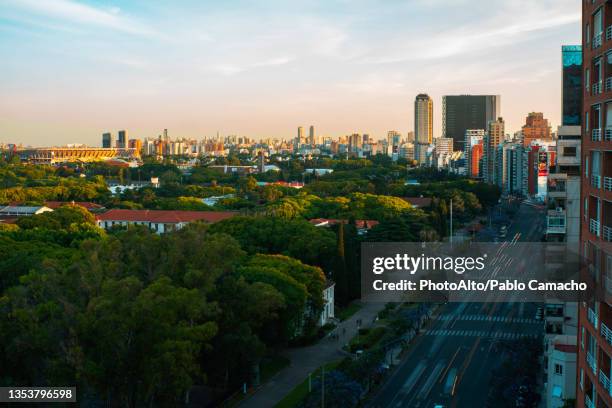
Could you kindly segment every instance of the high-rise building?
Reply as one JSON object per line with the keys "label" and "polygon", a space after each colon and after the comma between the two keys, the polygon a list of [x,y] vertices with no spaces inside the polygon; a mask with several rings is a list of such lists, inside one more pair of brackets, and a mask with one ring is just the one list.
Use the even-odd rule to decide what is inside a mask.
{"label": "high-rise building", "polygon": [[313,146],[316,144],[315,135],[315,130],[313,125],[311,125],[309,129],[309,139],[308,143],[312,146]]}
{"label": "high-rise building", "polygon": [[349,151],[352,153],[358,153],[358,151],[362,146],[362,136],[358,133],[354,133],[349,136]]}
{"label": "high-rise building", "polygon": [[415,117],[414,121],[415,131],[415,141],[418,143],[431,144],[433,140],[433,100],[426,94],[420,94],[416,96],[414,112]]}
{"label": "high-rise building", "polygon": [[583,82],[582,77],[582,47],[579,45],[567,45],[562,47],[562,126],[577,126],[581,125],[582,109],[582,86]]}
{"label": "high-rise building", "polygon": [[102,134],[102,147],[105,148],[110,148],[114,147],[113,141],[113,137],[111,133],[109,132],[107,132]]}
{"label": "high-rise building", "polygon": [[500,110],[501,99],[501,95],[451,95],[442,97],[442,137],[453,138],[455,149],[460,150],[465,150],[465,132],[469,129],[486,129],[489,122],[493,121],[501,115],[501,108]]}
{"label": "high-rise building", "polygon": [[401,133],[394,130],[390,130],[387,134],[387,154],[392,157],[395,156],[396,158],[399,152],[399,147],[401,143]]}
{"label": "high-rise building", "polygon": [[548,120],[544,118],[543,113],[539,112],[530,112],[526,118],[526,122],[521,131],[521,135],[523,146],[527,146],[531,144],[531,142],[535,140],[548,141],[552,140],[551,126],[549,124]]}
{"label": "high-rise building", "polygon": [[[464,150],[467,167],[466,175],[470,177],[479,177],[479,161],[482,156],[482,144],[484,137],[485,133],[485,129],[467,129],[465,132]],[[473,163],[471,156],[473,149],[476,145],[480,145],[480,149],[479,156],[476,163]],[[474,164],[476,164],[476,174],[472,171],[474,168]]]}
{"label": "high-rise building", "polygon": [[495,183],[495,178],[497,147],[504,141],[505,135],[505,122],[500,116],[497,120],[491,121],[488,124],[484,142],[484,157],[483,176],[486,182],[491,183]]}
{"label": "high-rise building", "polygon": [[294,143],[298,146],[300,146],[303,144],[304,144],[305,139],[304,138],[304,128],[301,126],[299,126],[297,130],[296,143]]}
{"label": "high-rise building", "polygon": [[612,280],[612,250],[610,244],[612,240],[612,130],[612,104],[610,100],[612,93],[610,66],[608,56],[612,50],[612,39],[606,28],[612,25],[612,3],[605,1],[583,1],[582,6],[582,22],[583,92],[581,162],[581,221],[580,244],[581,258],[588,264],[581,272],[582,277],[590,287],[596,287],[603,296],[596,298],[590,297],[579,303],[578,345],[576,407],[612,407],[611,387],[612,345]]}
{"label": "high-rise building", "polygon": [[481,178],[482,176],[481,165],[483,157],[483,140],[481,140],[472,146],[470,150],[469,161],[467,161],[469,167],[468,169],[469,173],[468,176],[475,178]]}
{"label": "high-rise building", "polygon": [[118,136],[116,144],[117,149],[118,148],[126,148],[127,146],[127,131],[123,130],[119,130],[118,132]]}
{"label": "high-rise building", "polygon": [[439,137],[434,140],[435,150],[438,155],[449,154],[453,153],[453,139],[451,138],[447,138]]}
{"label": "high-rise building", "polygon": [[426,94],[420,94],[416,96],[414,109],[415,143],[415,159],[421,164],[425,164],[428,146],[433,142],[433,100]]}
{"label": "high-rise building", "polygon": [[136,151],[140,152],[142,149],[142,141],[139,139],[129,139],[128,143],[128,147],[131,148],[136,149]]}

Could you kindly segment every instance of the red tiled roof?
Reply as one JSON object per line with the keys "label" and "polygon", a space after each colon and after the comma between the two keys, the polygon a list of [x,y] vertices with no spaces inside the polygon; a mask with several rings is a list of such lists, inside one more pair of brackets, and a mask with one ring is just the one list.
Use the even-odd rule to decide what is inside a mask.
{"label": "red tiled roof", "polygon": [[423,208],[428,207],[431,205],[432,199],[428,197],[402,197],[403,200],[411,204],[416,207]]}
{"label": "red tiled roof", "polygon": [[67,205],[76,205],[80,206],[89,210],[93,210],[100,209],[104,208],[104,207],[98,204],[91,202],[77,202],[73,201],[69,202],[55,201],[48,201],[44,203],[44,205],[52,209],[56,209],[62,206]]}
{"label": "red tiled roof", "polygon": [[118,209],[112,209],[104,213],[100,214],[95,218],[100,221],[118,221],[137,222],[174,223],[200,221],[211,223],[217,222],[231,217],[238,214],[235,212],[195,211],[177,211],[155,210],[140,210]]}
{"label": "red tiled roof", "polygon": [[15,224],[17,221],[19,217],[13,216],[9,216],[1,218],[0,219],[0,223],[7,224]]}
{"label": "red tiled roof", "polygon": [[[330,219],[318,218],[316,219],[312,219],[308,221],[312,224],[315,225],[326,223],[330,225],[334,225],[341,222],[347,224],[349,220],[343,219],[344,220],[334,219]],[[355,220],[355,224],[358,229],[370,229],[379,224],[379,221],[373,220]]]}

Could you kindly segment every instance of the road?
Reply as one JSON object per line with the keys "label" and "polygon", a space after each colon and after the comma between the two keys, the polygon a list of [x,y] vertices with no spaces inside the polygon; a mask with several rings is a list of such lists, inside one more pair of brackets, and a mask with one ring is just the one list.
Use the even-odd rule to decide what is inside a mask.
{"label": "road", "polygon": [[[433,408],[437,403],[447,407],[466,408],[485,407],[489,391],[488,387],[492,371],[498,366],[500,359],[494,348],[495,343],[504,340],[515,340],[525,337],[536,337],[544,333],[543,321],[534,319],[538,305],[531,303],[448,303],[441,307],[437,317],[423,334],[417,338],[397,369],[381,388],[368,406],[373,408],[400,407]],[[539,242],[545,229],[545,209],[527,205],[522,205],[508,228],[507,241]]]}

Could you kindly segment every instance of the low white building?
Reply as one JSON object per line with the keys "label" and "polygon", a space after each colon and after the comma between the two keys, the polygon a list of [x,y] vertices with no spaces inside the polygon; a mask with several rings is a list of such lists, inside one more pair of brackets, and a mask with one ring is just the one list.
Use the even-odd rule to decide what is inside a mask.
{"label": "low white building", "polygon": [[576,367],[577,355],[576,336],[572,335],[558,335],[548,339],[546,355],[548,360],[547,369],[546,398],[546,408],[560,408],[564,406],[566,400],[576,398]]}
{"label": "low white building", "polygon": [[197,221],[208,223],[214,223],[231,217],[237,214],[236,212],[206,211],[174,211],[152,210],[141,210],[113,209],[98,215],[96,218],[98,226],[105,229],[109,229],[115,227],[126,227],[136,225],[142,225],[147,227],[159,234],[179,230],[189,223]]}
{"label": "low white building", "polygon": [[319,320],[319,325],[322,326],[331,322],[329,321],[335,317],[334,311],[335,293],[335,282],[327,280],[326,286],[323,292],[323,298],[324,302],[323,307]]}

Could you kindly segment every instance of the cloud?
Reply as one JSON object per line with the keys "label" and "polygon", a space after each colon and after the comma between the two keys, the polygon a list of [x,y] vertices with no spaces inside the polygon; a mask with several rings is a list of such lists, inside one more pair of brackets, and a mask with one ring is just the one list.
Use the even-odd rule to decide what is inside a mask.
{"label": "cloud", "polygon": [[270,59],[246,64],[222,64],[216,65],[211,69],[214,71],[224,75],[232,75],[236,74],[253,69],[259,68],[266,67],[278,66],[287,64],[294,60],[290,57],[278,57]]}
{"label": "cloud", "polygon": [[61,20],[65,22],[82,25],[93,25],[135,35],[153,35],[154,31],[142,24],[121,14],[121,10],[117,7],[112,7],[108,9],[97,8],[92,6],[69,0],[9,0],[5,4],[10,4],[15,9],[41,16],[47,18],[51,18]]}
{"label": "cloud", "polygon": [[[386,47],[376,48],[359,61],[368,64],[388,64],[411,61],[433,60],[482,51],[498,47],[510,45],[533,39],[536,33],[549,31],[567,25],[579,23],[581,17],[580,10],[562,10],[555,13],[543,10],[538,7],[527,14],[523,13],[515,13],[514,7],[490,16],[485,16],[476,23],[470,22],[448,29],[434,27],[434,31],[430,34],[426,32],[427,28],[420,27],[418,31],[400,35],[396,39],[392,38]],[[546,14],[546,18],[541,17]]]}

